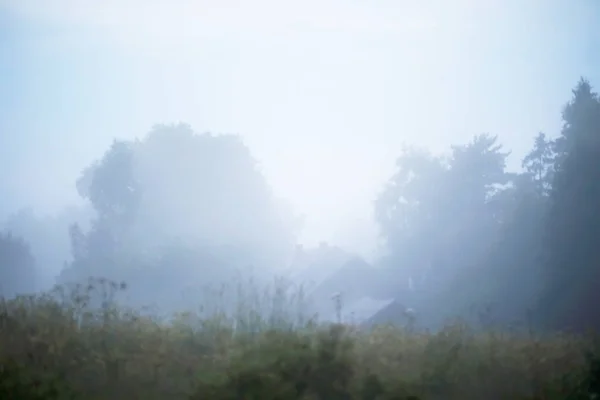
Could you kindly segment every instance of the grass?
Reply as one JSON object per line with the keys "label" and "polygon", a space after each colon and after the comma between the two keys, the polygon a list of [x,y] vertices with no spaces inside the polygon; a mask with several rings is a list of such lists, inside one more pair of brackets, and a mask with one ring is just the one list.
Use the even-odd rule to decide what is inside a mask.
{"label": "grass", "polygon": [[[410,328],[380,327],[367,331],[340,324],[322,324],[299,313],[302,296],[290,298],[287,291],[276,289],[263,296],[243,292],[246,297],[232,313],[203,314],[202,310],[182,312],[165,321],[141,309],[132,310],[114,301],[125,286],[97,278],[87,285],[58,289],[51,293],[3,301],[0,323],[0,399],[188,399],[325,400],[478,399],[588,399],[599,385],[594,380],[600,365],[590,354],[592,340],[561,335],[537,337],[532,333],[476,332],[460,322],[452,323],[439,333],[415,333]],[[91,306],[94,298],[102,300],[97,306]]]}

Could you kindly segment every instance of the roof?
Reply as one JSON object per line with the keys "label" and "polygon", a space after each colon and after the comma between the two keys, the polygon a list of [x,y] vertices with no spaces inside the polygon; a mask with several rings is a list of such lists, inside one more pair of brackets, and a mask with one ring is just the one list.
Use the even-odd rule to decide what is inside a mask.
{"label": "roof", "polygon": [[[348,304],[344,304],[341,311],[341,317],[343,321],[355,324],[361,324],[366,322],[391,305],[396,301],[394,299],[378,300],[365,296]],[[335,311],[321,319],[328,321],[337,321],[337,316]]]}
{"label": "roof", "polygon": [[336,275],[345,264],[355,256],[335,246],[327,246],[323,245],[318,248],[307,250],[300,250],[297,254],[294,267],[290,274],[290,278],[295,282],[299,284],[308,285],[307,291],[311,292],[332,276]]}
{"label": "roof", "polygon": [[332,293],[339,292],[343,292],[343,303],[347,305],[363,297],[369,297],[374,299],[383,300],[394,296],[383,294],[380,288],[384,285],[385,280],[381,270],[372,266],[359,257],[352,257],[343,264],[330,271],[330,273],[314,287],[314,290],[308,292],[309,296],[318,302],[328,301]]}

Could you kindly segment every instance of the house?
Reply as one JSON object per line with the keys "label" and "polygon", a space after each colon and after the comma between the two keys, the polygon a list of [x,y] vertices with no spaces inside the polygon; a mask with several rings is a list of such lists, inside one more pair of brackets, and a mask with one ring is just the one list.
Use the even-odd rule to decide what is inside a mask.
{"label": "house", "polygon": [[371,328],[378,325],[407,325],[410,321],[411,316],[408,309],[401,303],[392,298],[380,300],[366,296],[357,299],[346,305],[340,310],[335,310],[335,304],[332,302],[331,309],[328,314],[323,315],[320,321],[325,322],[340,322],[364,328]]}
{"label": "house", "polygon": [[313,249],[297,248],[295,264],[290,276],[294,283],[304,285],[310,313],[317,314],[319,320],[325,322],[337,322],[339,318],[344,322],[365,326],[370,326],[375,324],[396,323],[406,324],[406,308],[411,302],[409,283],[395,272],[394,268],[381,268],[373,266],[360,257],[345,251],[339,247],[323,244]]}

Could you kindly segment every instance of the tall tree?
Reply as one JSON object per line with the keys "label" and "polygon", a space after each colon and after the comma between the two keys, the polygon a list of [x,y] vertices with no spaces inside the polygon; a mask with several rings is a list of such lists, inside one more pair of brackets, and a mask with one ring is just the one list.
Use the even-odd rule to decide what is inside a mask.
{"label": "tall tree", "polygon": [[[157,125],[141,140],[123,142],[115,141],[100,160],[86,169],[78,182],[79,193],[91,203],[97,215],[89,231],[85,232],[77,227],[71,229],[73,253],[76,259],[70,269],[97,275],[109,271],[111,265],[118,269],[126,268],[123,264],[157,263],[164,258],[165,247],[174,246],[184,251],[185,246],[200,252],[218,253],[232,263],[238,264],[240,257],[246,265],[271,266],[286,259],[294,248],[295,236],[290,215],[273,194],[248,149],[236,135],[224,135],[196,134],[187,124],[173,125]],[[205,275],[214,275],[209,265],[188,265],[198,271],[204,270]],[[186,260],[209,259],[206,257],[187,257]]]}
{"label": "tall tree", "polygon": [[120,233],[133,223],[141,198],[141,188],[134,175],[134,156],[132,143],[115,140],[106,152],[101,160],[86,168],[77,183],[77,189],[81,197],[89,201],[96,212],[95,228],[111,230],[113,235]]}
{"label": "tall tree", "polygon": [[10,297],[20,294],[27,294],[36,291],[36,276],[35,259],[31,253],[28,245],[24,240],[9,233],[0,233],[0,296],[5,297]]}
{"label": "tall tree", "polygon": [[546,214],[548,199],[545,195],[540,196],[540,185],[536,178],[528,172],[513,175],[511,186],[496,196],[495,206],[499,216],[499,233],[496,241],[492,241],[490,250],[483,264],[480,276],[474,276],[472,282],[477,282],[476,286],[485,287],[485,295],[479,298],[480,303],[491,307],[492,315],[496,323],[505,326],[527,324],[529,312],[534,308],[542,286],[541,279],[544,275],[541,266],[540,252],[544,218]]}
{"label": "tall tree", "polygon": [[406,152],[397,162],[398,169],[376,202],[376,214],[382,233],[386,239],[389,251],[401,277],[400,282],[411,277],[416,289],[410,300],[418,308],[425,309],[422,318],[427,318],[426,313],[437,314],[436,317],[456,311],[456,294],[446,289],[461,287],[460,291],[467,299],[472,292],[473,286],[456,281],[466,277],[465,272],[477,267],[486,255],[498,232],[499,224],[496,207],[496,200],[511,177],[505,171],[505,163],[508,153],[503,151],[494,135],[478,135],[470,142],[461,146],[453,146],[450,156],[446,159],[435,157],[423,152]]}
{"label": "tall tree", "polygon": [[552,183],[555,157],[554,142],[548,139],[544,133],[539,133],[535,139],[533,148],[525,157],[522,162],[522,167],[530,174],[531,178],[535,184],[535,189],[539,196],[548,196]]}
{"label": "tall tree", "polygon": [[442,157],[435,157],[427,152],[413,148],[405,148],[402,155],[396,160],[396,170],[377,199],[375,205],[375,213],[376,219],[389,250],[396,253],[416,253],[417,241],[421,240],[420,233],[431,227],[430,223],[434,218],[440,203],[441,187],[446,170],[446,166]]}
{"label": "tall tree", "polygon": [[560,137],[556,141],[557,156],[547,224],[546,251],[546,261],[548,277],[546,292],[540,304],[542,319],[552,327],[581,330],[589,328],[600,328],[600,313],[596,310],[600,296],[600,214],[600,100],[587,80],[582,79],[573,91],[573,97],[565,107],[563,113],[563,126]]}

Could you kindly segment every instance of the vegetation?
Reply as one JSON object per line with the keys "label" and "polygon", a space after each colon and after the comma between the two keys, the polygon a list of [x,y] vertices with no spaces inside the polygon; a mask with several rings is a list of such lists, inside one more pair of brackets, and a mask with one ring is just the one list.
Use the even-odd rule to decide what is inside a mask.
{"label": "vegetation", "polygon": [[[0,288],[4,297],[0,330],[0,394],[2,398],[169,399],[456,399],[583,399],[600,392],[600,363],[596,357],[594,338],[586,333],[600,330],[597,308],[600,269],[600,100],[587,80],[580,80],[563,112],[564,127],[554,140],[540,132],[517,173],[506,170],[507,155],[496,135],[482,134],[440,156],[408,147],[398,159],[397,168],[373,205],[387,253],[377,263],[387,278],[376,289],[417,309],[417,320],[405,327],[379,327],[371,330],[340,324],[322,324],[302,312],[303,295],[280,287],[266,295],[239,289],[234,296],[222,296],[220,305],[207,306],[206,286],[233,281],[237,270],[245,277],[253,275],[252,265],[262,266],[259,286],[290,258],[296,244],[297,222],[293,213],[273,194],[246,146],[235,135],[196,135],[188,125],[156,126],[143,140],[117,141],[81,174],[76,186],[88,210],[65,213],[60,233],[57,220],[40,223],[29,213],[15,214],[0,237]],[[50,292],[39,292],[40,268],[50,262],[60,286]],[[496,329],[472,329],[477,314],[493,305]],[[177,313],[186,303],[175,299],[186,286],[203,309]],[[157,302],[168,314],[146,313],[140,306]],[[127,281],[130,299],[121,300],[125,285],[112,282]],[[521,321],[520,329],[512,329],[514,321]],[[90,275],[107,278],[88,281]]]}
{"label": "vegetation", "polygon": [[590,329],[600,329],[596,308],[599,279],[600,178],[600,100],[588,81],[580,79],[563,111],[563,128],[554,140],[541,133],[536,136],[532,148],[522,161],[523,170],[518,172],[507,171],[505,162],[510,152],[503,150],[497,136],[479,134],[468,144],[453,147],[447,156],[437,156],[421,150],[407,149],[397,162],[397,170],[376,201],[376,215],[390,254],[386,263],[404,281],[410,277],[419,286],[411,303],[427,320],[425,326],[438,328],[448,315],[467,315],[474,305],[479,311],[493,304],[499,324],[506,325],[527,321],[544,330],[570,330],[583,333]]}
{"label": "vegetation", "polygon": [[[139,310],[129,310],[117,304],[113,298],[126,287],[101,278],[73,288],[57,287],[52,293],[3,301],[0,336],[0,391],[5,399],[218,399],[480,399],[587,399],[599,385],[590,379],[599,366],[585,356],[593,347],[589,339],[557,335],[541,338],[531,333],[474,332],[461,322],[450,324],[437,333],[415,333],[409,327],[380,327],[367,331],[343,324],[320,324],[312,320],[302,321],[294,314],[261,314],[241,304],[235,316],[220,315],[202,316],[201,312],[178,313],[169,320],[160,320]],[[102,307],[91,307],[90,298],[99,294],[103,298]]]}
{"label": "vegetation", "polygon": [[19,293],[25,293],[33,290],[35,286],[36,271],[35,270],[35,260],[26,241],[9,233],[5,234],[0,233],[0,266],[10,266],[10,268],[0,268],[0,293],[6,296],[13,296]]}

